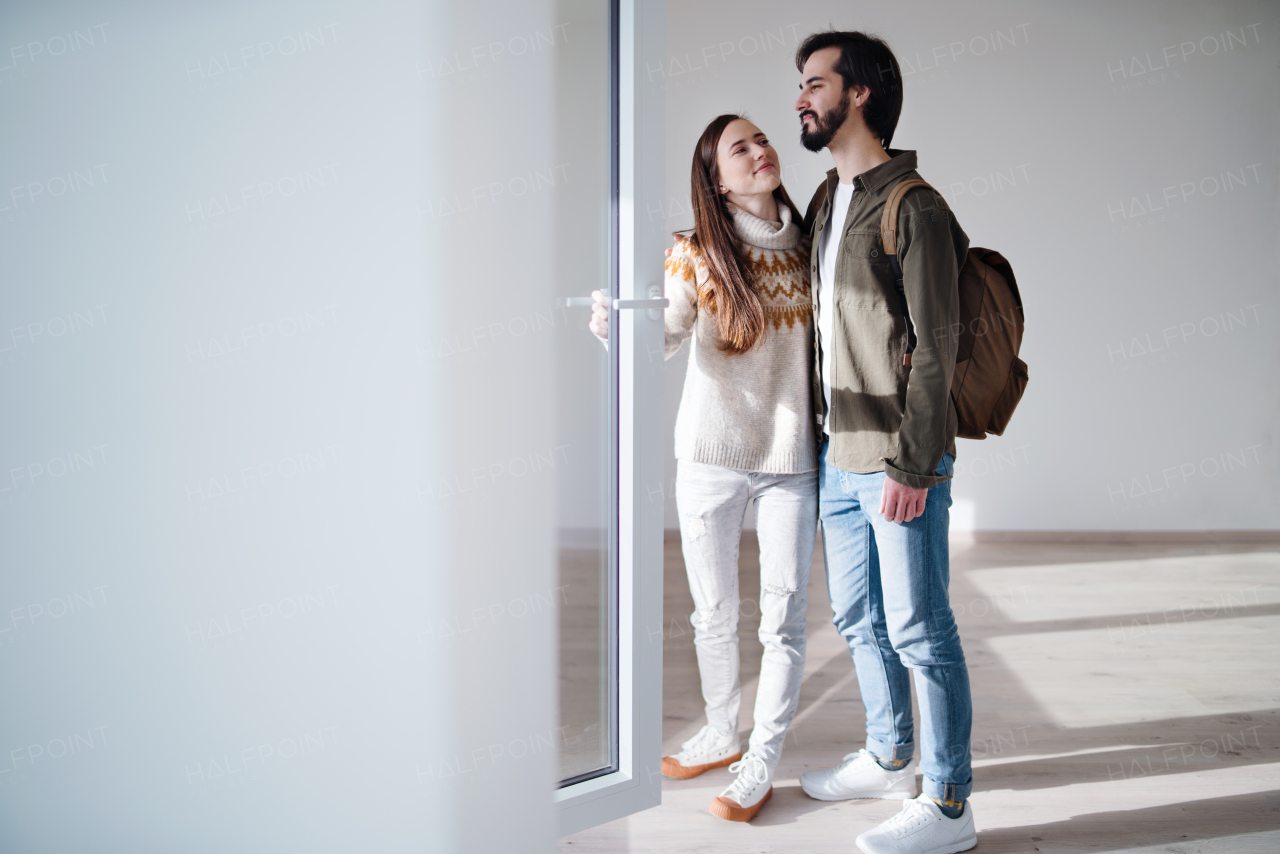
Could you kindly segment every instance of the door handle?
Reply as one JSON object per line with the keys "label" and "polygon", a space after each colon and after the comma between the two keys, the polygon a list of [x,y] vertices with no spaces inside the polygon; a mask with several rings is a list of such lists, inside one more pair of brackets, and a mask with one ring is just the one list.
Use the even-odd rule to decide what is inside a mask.
{"label": "door handle", "polygon": [[648,299],[613,299],[612,306],[615,310],[628,309],[647,309],[649,320],[662,320],[662,310],[670,305],[670,299],[661,296],[663,290],[658,286],[650,286]]}
{"label": "door handle", "polygon": [[[661,296],[662,290],[660,286],[650,286],[648,299],[613,299],[610,304],[613,310],[636,309],[648,310],[650,319],[657,320],[662,319],[662,310],[670,305],[669,299]],[[556,305],[566,307],[589,307],[595,304],[595,300],[590,297],[563,297],[556,300]],[[608,292],[604,291],[607,297]]]}

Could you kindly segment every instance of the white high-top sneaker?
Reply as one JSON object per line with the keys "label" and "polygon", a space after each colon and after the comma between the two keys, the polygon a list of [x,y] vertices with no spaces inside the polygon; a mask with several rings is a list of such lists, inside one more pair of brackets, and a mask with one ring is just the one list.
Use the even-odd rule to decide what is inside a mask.
{"label": "white high-top sneaker", "polygon": [[664,757],[662,761],[662,775],[677,779],[689,779],[712,769],[726,766],[740,759],[742,755],[741,746],[736,733],[722,734],[709,725],[705,725],[696,735],[682,744],[681,752],[673,756]]}
{"label": "white high-top sneaker", "polygon": [[711,802],[710,811],[712,815],[731,821],[746,822],[752,819],[772,794],[771,779],[775,769],[757,755],[749,752],[743,759],[729,766],[729,771],[738,775],[734,782]]}
{"label": "white high-top sneaker", "polygon": [[906,800],[916,795],[915,779],[916,765],[914,758],[899,770],[888,770],[881,767],[872,754],[862,749],[854,753],[847,754],[841,764],[829,770],[804,772],[800,779],[802,787],[808,795],[818,800],[831,801],[860,798]]}
{"label": "white high-top sneaker", "polygon": [[944,815],[932,798],[922,795],[904,802],[901,812],[877,827],[858,836],[856,842],[859,849],[866,854],[957,854],[974,848],[977,844],[971,804],[966,802],[961,816],[952,820]]}

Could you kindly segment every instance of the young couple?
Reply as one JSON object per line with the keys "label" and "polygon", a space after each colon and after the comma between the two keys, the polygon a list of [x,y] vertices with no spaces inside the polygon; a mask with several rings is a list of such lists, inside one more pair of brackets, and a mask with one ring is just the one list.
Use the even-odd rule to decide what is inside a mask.
{"label": "young couple", "polygon": [[[881,214],[895,184],[918,177],[915,152],[888,149],[901,111],[902,80],[897,61],[883,41],[858,32],[821,32],[807,38],[798,49],[800,141],[811,151],[829,150],[835,163],[802,217],[781,183],[778,156],[763,132],[742,116],[721,115],[709,124],[696,145],[692,167],[693,232],[678,241],[666,264],[665,341],[668,358],[692,335],[692,350],[676,427],[676,490],[707,723],[677,754],[662,759],[665,776],[687,779],[724,766],[737,778],[710,804],[713,815],[738,822],[751,820],[770,796],[787,729],[796,713],[805,662],[807,589],[817,524],[820,520],[833,621],[852,652],[867,722],[867,743],[832,769],[802,774],[802,789],[816,800],[904,799],[902,812],[856,840],[863,852],[953,854],[976,846],[970,796],[970,690],[964,655],[949,602],[948,524],[957,417],[949,394],[956,353],[954,338],[923,335],[907,360],[907,318],[881,238]],[[958,320],[957,278],[969,241],[938,194],[922,187],[904,196],[896,224],[896,244],[909,316],[916,329],[948,328]],[[761,566],[760,639],[764,647],[751,735],[744,755],[739,741],[738,554],[744,512],[755,501]],[[920,767],[924,791],[916,798],[915,740],[909,672],[914,674],[923,724]],[[591,331],[607,337],[608,305],[598,291]]]}

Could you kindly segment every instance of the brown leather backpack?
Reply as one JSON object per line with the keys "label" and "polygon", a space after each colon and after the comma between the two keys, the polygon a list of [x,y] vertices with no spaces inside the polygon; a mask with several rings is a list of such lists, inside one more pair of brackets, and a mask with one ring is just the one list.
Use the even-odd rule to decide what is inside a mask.
{"label": "brown leather backpack", "polygon": [[[1010,263],[997,251],[970,247],[966,261],[959,274],[959,323],[950,331],[958,337],[957,358],[951,392],[958,416],[958,437],[983,440],[988,433],[1002,436],[1028,382],[1027,366],[1018,356],[1023,335],[1025,319],[1021,297]],[[904,362],[908,365],[917,340],[907,311],[902,270],[896,254],[897,215],[903,196],[912,189],[931,186],[923,180],[911,179],[896,184],[884,206],[881,222],[882,242],[895,276],[895,285],[907,316],[908,344]]]}

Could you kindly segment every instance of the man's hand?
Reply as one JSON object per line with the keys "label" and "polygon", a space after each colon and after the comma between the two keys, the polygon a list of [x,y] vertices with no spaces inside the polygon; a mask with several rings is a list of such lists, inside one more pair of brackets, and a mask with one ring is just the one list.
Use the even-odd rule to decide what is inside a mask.
{"label": "man's hand", "polygon": [[905,523],[924,515],[928,489],[911,487],[900,483],[886,476],[883,487],[879,512],[888,522]]}

